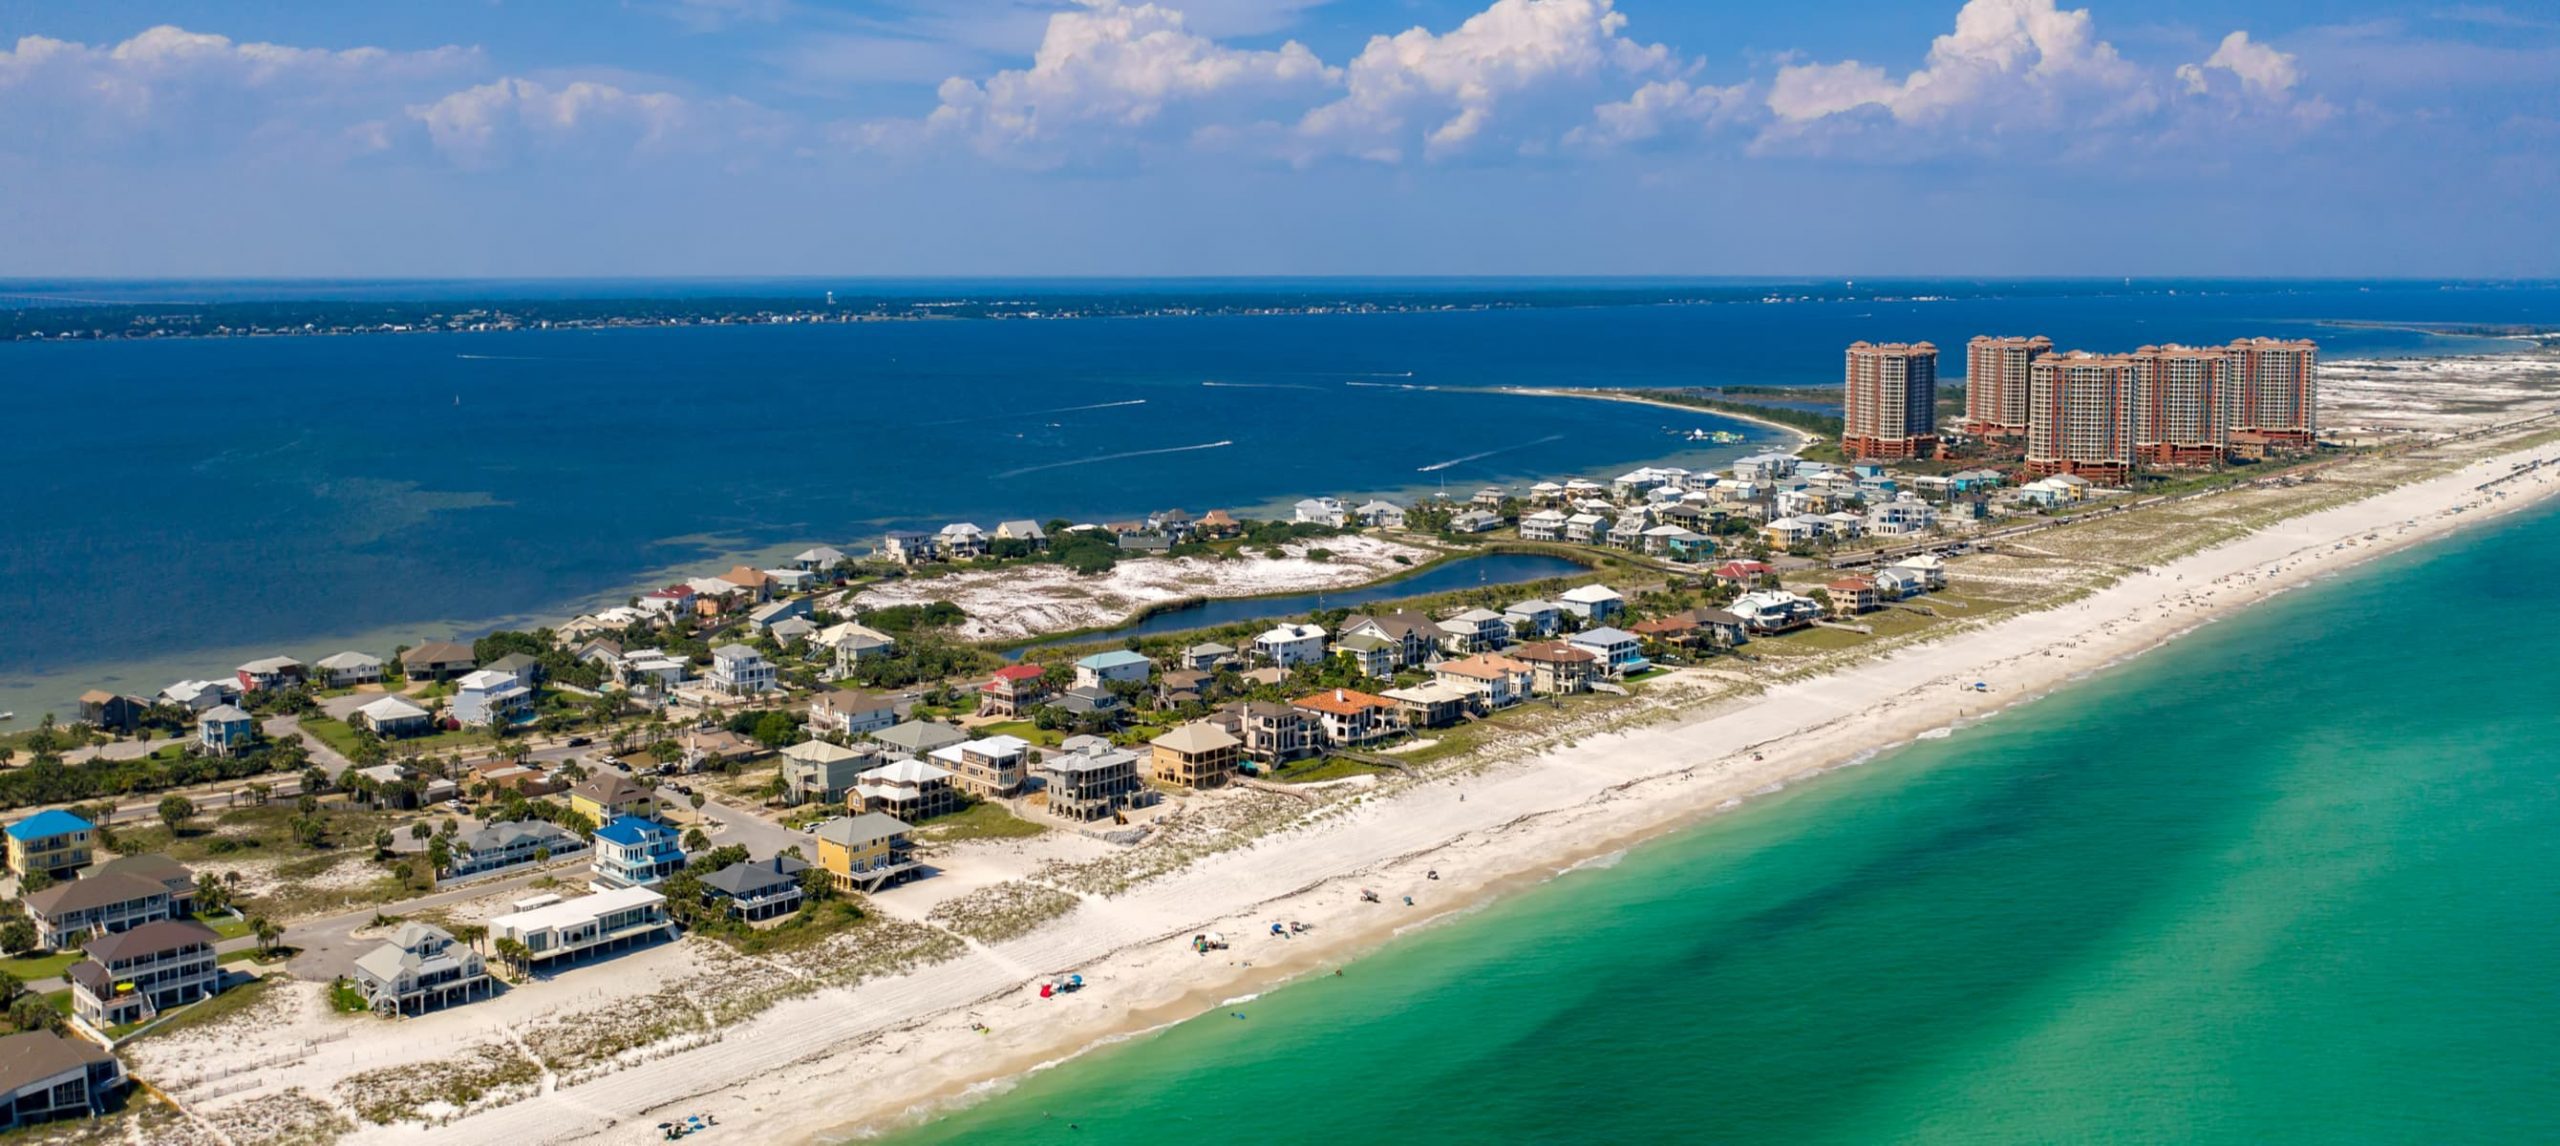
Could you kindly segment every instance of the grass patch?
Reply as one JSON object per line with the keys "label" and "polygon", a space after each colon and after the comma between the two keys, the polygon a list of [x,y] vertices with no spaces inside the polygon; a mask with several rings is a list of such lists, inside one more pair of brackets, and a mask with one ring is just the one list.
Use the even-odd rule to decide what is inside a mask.
{"label": "grass patch", "polygon": [[820,944],[860,924],[867,917],[858,902],[846,899],[832,899],[810,905],[776,925],[760,928],[734,922],[716,926],[696,928],[696,932],[715,939],[742,955],[759,956],[803,950]]}
{"label": "grass patch", "polygon": [[20,956],[0,961],[0,971],[14,976],[22,982],[33,982],[62,976],[70,965],[81,958],[81,952],[71,951],[41,956]]}
{"label": "grass patch", "polygon": [[226,914],[207,914],[199,913],[192,918],[212,929],[221,940],[243,937],[251,934],[251,927],[245,918],[236,919]]}
{"label": "grass patch", "polygon": [[1324,757],[1296,761],[1270,774],[1269,778],[1279,783],[1311,783],[1357,776],[1385,773],[1392,770],[1346,757]]}
{"label": "grass patch", "polygon": [[332,982],[328,995],[328,1000],[333,1011],[340,1013],[353,1014],[369,1013],[370,1006],[362,992],[347,980],[342,979]]}
{"label": "grass patch", "polygon": [[1056,747],[1062,742],[1064,734],[1057,730],[1041,730],[1035,722],[1027,720],[1013,720],[980,725],[976,730],[980,736],[1008,735],[1045,747]]}
{"label": "grass patch", "polygon": [[1045,826],[1017,817],[1001,804],[981,801],[956,812],[928,819],[917,825],[916,838],[934,842],[954,842],[979,839],[1016,839],[1037,836],[1047,830]]}
{"label": "grass patch", "polygon": [[273,982],[262,977],[185,1007],[173,1013],[139,1038],[149,1039],[189,1027],[213,1022],[244,1011],[262,1001],[272,988]]}
{"label": "grass patch", "polygon": [[294,804],[278,803],[225,810],[210,820],[192,820],[184,834],[174,834],[161,823],[119,830],[117,850],[125,854],[160,853],[183,863],[214,860],[328,858],[331,864],[344,855],[369,854],[373,831],[394,822],[389,814],[327,804],[318,811],[326,846],[315,849],[296,839],[290,824],[300,814]]}
{"label": "grass patch", "polygon": [[1076,895],[1047,886],[1017,880],[992,885],[937,905],[927,914],[927,919],[963,936],[991,944],[1022,935],[1045,922],[1067,915],[1082,902]]}

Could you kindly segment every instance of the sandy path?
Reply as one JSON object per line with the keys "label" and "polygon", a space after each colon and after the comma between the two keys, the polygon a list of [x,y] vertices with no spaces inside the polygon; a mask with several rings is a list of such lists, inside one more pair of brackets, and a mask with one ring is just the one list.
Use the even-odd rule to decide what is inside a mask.
{"label": "sandy path", "polygon": [[[1680,720],[1607,735],[1466,779],[1367,802],[1087,906],[1032,934],[909,974],[784,1004],[731,1031],[723,1041],[463,1120],[433,1133],[442,1142],[653,1142],[660,1118],[708,1111],[756,1141],[800,1141],[889,1118],[1128,1032],[1176,1020],[1226,999],[1346,958],[1400,928],[1707,814],[2001,704],[2014,703],[2167,640],[2216,615],[2368,558],[2560,492],[2560,471],[2508,484],[2502,497],[2471,492],[2524,456],[2560,462],[2560,445],[2546,445],[2288,522],[2125,580],[2070,605],[1913,646],[1827,676],[1783,684],[1758,697],[1718,704]],[[1074,968],[1093,985],[1072,999],[1040,1001],[1027,981]],[[1225,931],[1237,945],[1215,958],[1193,956],[1182,938],[1207,927]],[[1315,923],[1315,935],[1292,941],[1255,935],[1279,918]],[[1418,898],[1417,909],[1358,903],[1359,887]],[[425,1133],[415,1127],[367,1127],[359,1141],[403,1141]],[[1979,678],[1998,690],[1987,698],[1954,687]]]}

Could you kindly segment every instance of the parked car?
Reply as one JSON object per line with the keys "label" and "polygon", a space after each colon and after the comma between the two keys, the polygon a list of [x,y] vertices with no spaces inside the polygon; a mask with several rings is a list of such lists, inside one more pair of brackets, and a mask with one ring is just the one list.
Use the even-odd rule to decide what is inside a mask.
{"label": "parked car", "polygon": [[592,737],[580,736],[573,736],[566,741],[567,747],[578,748],[590,746],[593,742]]}

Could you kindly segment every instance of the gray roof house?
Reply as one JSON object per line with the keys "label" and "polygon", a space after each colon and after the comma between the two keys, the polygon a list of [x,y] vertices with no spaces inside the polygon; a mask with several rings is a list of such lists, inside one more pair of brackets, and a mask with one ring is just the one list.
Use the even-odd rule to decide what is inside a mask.
{"label": "gray roof house", "polygon": [[479,953],[458,943],[450,933],[429,924],[408,921],[389,940],[355,961],[352,979],[375,1013],[388,1016],[417,1014],[486,997],[495,991]]}
{"label": "gray roof house", "polygon": [[936,749],[966,742],[970,737],[963,731],[950,725],[931,721],[910,720],[869,734],[872,740],[908,756],[922,757]]}
{"label": "gray roof house", "polygon": [[725,903],[730,913],[750,922],[773,918],[797,910],[804,897],[799,877],[810,865],[789,855],[777,855],[769,859],[736,863],[700,877],[707,898]]}

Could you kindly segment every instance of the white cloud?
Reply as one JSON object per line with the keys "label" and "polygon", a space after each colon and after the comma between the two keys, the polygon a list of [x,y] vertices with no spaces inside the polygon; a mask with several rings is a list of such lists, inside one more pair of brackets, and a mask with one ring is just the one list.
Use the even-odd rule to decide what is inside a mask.
{"label": "white cloud", "polygon": [[2183,64],[2176,72],[2189,94],[2203,94],[2211,89],[2207,72],[2217,68],[2236,76],[2244,93],[2281,100],[2296,86],[2300,77],[2295,57],[2263,43],[2253,41],[2246,30],[2236,30],[2227,35],[2212,55],[2200,64]]}
{"label": "white cloud", "polygon": [[[1149,125],[1178,108],[1215,104],[1230,107],[1294,95],[1302,98],[1338,82],[1340,75],[1295,40],[1269,51],[1230,48],[1187,30],[1182,12],[1150,3],[1130,5],[1113,0],[1084,0],[1085,7],[1052,15],[1030,68],[999,71],[982,82],[960,77],[947,78],[938,90],[940,104],[921,124],[924,133],[961,135],[986,152],[1053,142],[1075,128],[1126,129]],[[875,142],[899,133],[898,125],[881,125],[869,134]]]}
{"label": "white cloud", "polygon": [[2088,10],[2061,10],[2053,0],[1968,0],[1957,14],[1954,31],[1934,39],[1924,66],[1895,83],[1882,69],[1854,61],[1782,67],[1773,83],[1767,106],[1782,121],[1806,122],[1874,106],[1903,123],[1929,123],[1968,118],[2008,121],[2024,118],[2050,119],[2061,104],[2094,98],[2140,106],[2150,98],[2140,71],[2119,57],[2112,45],[2096,38]]}
{"label": "white cloud", "polygon": [[460,165],[476,167],[495,164],[509,148],[526,144],[552,146],[607,134],[641,151],[664,144],[691,123],[694,108],[683,98],[668,92],[634,92],[606,83],[574,81],[556,87],[532,80],[510,77],[451,93],[431,103],[409,107],[408,114],[424,125],[436,149]]}
{"label": "white cloud", "polygon": [[1667,47],[1640,44],[1621,35],[1627,19],[1609,0],[1497,0],[1444,35],[1416,27],[1392,36],[1374,36],[1347,68],[1348,91],[1341,99],[1310,111],[1298,125],[1299,135],[1320,145],[1388,162],[1403,159],[1418,129],[1426,155],[1446,154],[1466,147],[1484,135],[1504,101],[1560,81],[1589,78],[1611,72],[1638,75],[1671,70],[1674,60]]}
{"label": "white cloud", "polygon": [[1594,107],[1592,123],[1568,131],[1565,142],[1606,147],[1654,140],[1681,126],[1713,127],[1741,119],[1755,111],[1750,85],[1717,86],[1693,85],[1684,79],[1649,81],[1626,99]]}
{"label": "white cloud", "polygon": [[99,46],[38,36],[25,36],[0,54],[0,148],[45,133],[95,148],[146,135],[198,144],[214,139],[263,135],[307,135],[322,129],[320,121],[481,63],[477,49],[448,46],[421,51],[391,51],[373,46],[334,50],[248,42],[162,24],[116,44]]}

